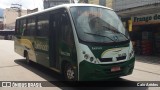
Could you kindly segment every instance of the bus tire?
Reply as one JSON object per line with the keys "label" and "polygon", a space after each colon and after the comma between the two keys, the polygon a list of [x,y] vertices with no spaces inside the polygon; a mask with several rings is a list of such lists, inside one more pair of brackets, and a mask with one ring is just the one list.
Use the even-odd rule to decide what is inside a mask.
{"label": "bus tire", "polygon": [[26,58],[26,63],[29,64],[30,64],[30,61],[29,56],[27,51],[25,58]]}
{"label": "bus tire", "polygon": [[75,71],[72,65],[68,63],[66,63],[64,67],[64,76],[65,80],[70,81],[75,81]]}

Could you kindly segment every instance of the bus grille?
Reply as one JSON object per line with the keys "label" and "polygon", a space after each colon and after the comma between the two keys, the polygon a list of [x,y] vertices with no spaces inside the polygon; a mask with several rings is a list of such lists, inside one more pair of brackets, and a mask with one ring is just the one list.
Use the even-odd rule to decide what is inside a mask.
{"label": "bus grille", "polygon": [[103,62],[112,62],[112,58],[101,58],[100,61]]}
{"label": "bus grille", "polygon": [[122,57],[117,57],[117,61],[123,60],[126,59],[126,56],[120,56]]}
{"label": "bus grille", "polygon": [[[101,58],[100,61],[103,62],[112,62],[112,58]],[[122,56],[120,57],[116,57],[117,61],[125,60],[126,58],[126,56]]]}

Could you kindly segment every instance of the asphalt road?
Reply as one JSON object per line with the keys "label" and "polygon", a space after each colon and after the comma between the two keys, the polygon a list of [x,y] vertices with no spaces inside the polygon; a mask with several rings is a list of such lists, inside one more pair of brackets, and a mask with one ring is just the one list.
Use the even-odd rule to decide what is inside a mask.
{"label": "asphalt road", "polygon": [[[24,62],[24,58],[14,52],[14,41],[0,40],[0,81],[58,81],[62,80],[62,79],[59,74],[55,73],[55,72],[48,69],[42,66],[32,63],[31,65],[27,65],[25,61]],[[160,81],[160,65],[153,64],[141,62],[142,61],[136,61],[134,71],[132,75],[126,76],[119,79],[117,80],[122,81],[129,81],[129,84],[134,83],[136,83],[140,81]],[[160,86],[158,87],[109,87],[90,87],[90,88],[86,86],[87,87],[57,87],[55,83],[53,82],[48,82],[52,87],[33,88],[2,88],[1,86],[0,90],[22,90],[26,89],[37,90],[57,90],[61,89],[74,90],[80,90],[84,89],[88,90],[91,89],[98,90],[96,89],[109,90],[160,90]]]}

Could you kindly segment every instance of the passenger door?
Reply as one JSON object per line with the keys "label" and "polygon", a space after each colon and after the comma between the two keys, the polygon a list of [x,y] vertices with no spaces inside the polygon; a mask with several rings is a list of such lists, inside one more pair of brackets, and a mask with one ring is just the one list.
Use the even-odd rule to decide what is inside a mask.
{"label": "passenger door", "polygon": [[60,24],[59,17],[60,19],[59,13],[52,13],[54,14],[50,14],[50,29],[49,44],[49,51],[50,49],[49,53],[50,51],[49,57],[50,55],[50,66],[56,68],[58,68],[57,63],[58,65],[58,59],[59,61],[58,55],[59,51],[58,50],[59,46],[58,48],[58,42],[59,44],[58,39],[59,39],[58,36],[60,28]]}
{"label": "passenger door", "polygon": [[75,51],[74,40],[73,33],[70,21],[69,16],[66,10],[65,9],[61,9],[57,11],[57,12],[50,15],[50,50],[49,48],[50,52],[50,63],[51,67],[53,67],[59,69],[60,69],[60,66],[61,60],[66,60],[71,61],[73,56],[72,53],[74,49]]}

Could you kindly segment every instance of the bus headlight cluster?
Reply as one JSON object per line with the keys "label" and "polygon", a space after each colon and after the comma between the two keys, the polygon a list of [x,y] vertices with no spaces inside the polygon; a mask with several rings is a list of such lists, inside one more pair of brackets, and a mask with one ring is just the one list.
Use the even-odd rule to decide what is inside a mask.
{"label": "bus headlight cluster", "polygon": [[129,53],[129,60],[133,58],[134,56],[134,51],[133,47],[132,42],[130,42],[130,46]]}
{"label": "bus headlight cluster", "polygon": [[131,59],[134,55],[134,51],[133,48],[129,54],[129,59]]}
{"label": "bus headlight cluster", "polygon": [[84,51],[82,52],[84,55],[84,59],[94,63],[96,63],[95,58],[91,56]]}

